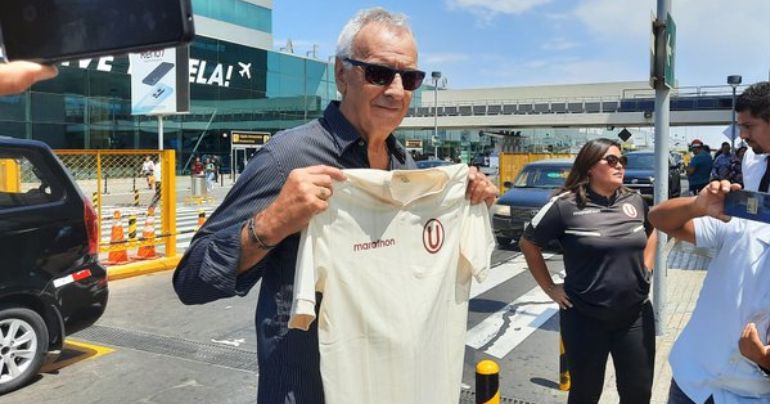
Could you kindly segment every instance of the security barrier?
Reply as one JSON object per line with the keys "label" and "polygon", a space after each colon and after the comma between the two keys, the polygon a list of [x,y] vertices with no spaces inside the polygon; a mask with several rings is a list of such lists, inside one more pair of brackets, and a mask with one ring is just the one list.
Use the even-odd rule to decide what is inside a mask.
{"label": "security barrier", "polygon": [[[158,255],[170,257],[176,256],[176,197],[175,150],[55,150],[56,154],[75,180],[85,195],[92,197],[99,221],[100,253],[104,254],[103,261],[109,252],[128,249],[132,251],[144,248],[142,258],[151,258],[157,256],[146,252],[157,246],[161,247]],[[112,217],[115,210],[121,210],[123,215],[130,218],[129,237],[121,241],[111,240],[110,235],[102,232],[102,221]],[[147,158],[153,161],[155,169],[150,176],[141,169]],[[151,236],[146,222],[151,218],[150,223],[160,222],[160,229]],[[141,237],[136,237],[137,218],[143,224]]]}
{"label": "security barrier", "polygon": [[530,162],[546,159],[573,159],[576,155],[567,153],[500,153],[499,158],[499,180],[498,184],[500,193],[504,193],[506,189],[504,185],[507,182],[513,182],[515,178],[524,166]]}

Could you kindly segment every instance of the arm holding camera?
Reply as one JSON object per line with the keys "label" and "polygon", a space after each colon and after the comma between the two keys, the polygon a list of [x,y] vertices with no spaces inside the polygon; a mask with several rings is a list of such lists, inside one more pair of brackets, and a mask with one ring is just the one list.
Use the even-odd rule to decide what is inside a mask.
{"label": "arm holding camera", "polygon": [[5,64],[0,64],[0,96],[11,95],[23,92],[37,82],[53,78],[59,73],[55,66],[48,66],[26,61],[13,61]]}

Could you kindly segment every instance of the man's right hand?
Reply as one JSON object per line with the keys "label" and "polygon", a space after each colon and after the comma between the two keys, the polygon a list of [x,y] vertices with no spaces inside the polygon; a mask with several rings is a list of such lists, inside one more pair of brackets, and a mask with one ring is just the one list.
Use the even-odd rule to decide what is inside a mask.
{"label": "man's right hand", "polygon": [[291,171],[276,200],[259,215],[257,225],[267,244],[276,244],[290,235],[301,231],[307,226],[312,217],[328,208],[328,199],[333,195],[333,181],[344,181],[346,178],[340,169],[328,166],[318,165]]}
{"label": "man's right hand", "polygon": [[727,223],[732,218],[724,213],[724,203],[726,195],[731,192],[735,192],[741,190],[740,184],[732,184],[725,179],[720,181],[713,181],[704,187],[698,195],[695,201],[696,210],[701,214],[711,216]]}

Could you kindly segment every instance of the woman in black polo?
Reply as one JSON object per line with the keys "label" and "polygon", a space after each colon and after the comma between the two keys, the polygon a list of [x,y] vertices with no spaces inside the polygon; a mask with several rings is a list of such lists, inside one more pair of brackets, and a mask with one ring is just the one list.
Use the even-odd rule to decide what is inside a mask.
{"label": "woman in black polo", "polygon": [[[622,404],[650,402],[655,352],[654,320],[652,308],[648,298],[650,273],[654,260],[655,236],[647,218],[648,208],[641,195],[623,187],[624,163],[619,144],[608,139],[594,139],[581,148],[565,184],[537,214],[525,230],[520,246],[532,274],[540,286],[560,307],[560,323],[571,379],[569,403],[598,403],[602,391],[608,354],[612,355],[616,373],[618,390]],[[562,246],[566,276],[563,284],[554,283],[540,251],[552,240],[558,240]]]}

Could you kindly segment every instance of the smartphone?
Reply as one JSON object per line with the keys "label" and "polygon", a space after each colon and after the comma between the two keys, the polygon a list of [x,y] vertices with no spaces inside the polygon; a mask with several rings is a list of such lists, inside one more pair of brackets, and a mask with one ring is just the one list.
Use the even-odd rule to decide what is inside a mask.
{"label": "smartphone", "polygon": [[161,79],[174,67],[174,63],[163,62],[150,72],[141,82],[145,84],[151,86],[155,85]]}
{"label": "smartphone", "polygon": [[0,0],[0,31],[4,45],[4,56],[9,60],[26,60],[48,63],[107,55],[117,55],[154,49],[174,47],[190,42],[194,36],[193,14],[190,0]]}
{"label": "smartphone", "polygon": [[761,192],[745,191],[730,192],[726,196],[724,206],[724,210],[725,214],[732,216],[745,218],[751,220],[770,223],[770,194]]}
{"label": "smartphone", "polygon": [[151,91],[141,99],[134,108],[134,113],[139,114],[147,113],[166,100],[174,92],[173,88],[162,83],[160,83],[156,86]]}

